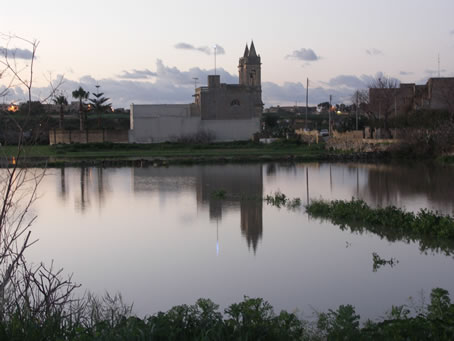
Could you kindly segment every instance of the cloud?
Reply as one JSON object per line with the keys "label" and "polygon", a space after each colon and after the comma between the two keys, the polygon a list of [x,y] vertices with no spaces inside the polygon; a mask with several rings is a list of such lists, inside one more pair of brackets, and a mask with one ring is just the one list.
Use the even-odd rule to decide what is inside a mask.
{"label": "cloud", "polygon": [[[139,104],[173,104],[192,103],[194,91],[194,78],[198,78],[198,86],[207,86],[207,75],[213,74],[213,69],[203,69],[196,67],[185,70],[181,70],[176,67],[166,65],[163,60],[157,60],[153,70],[145,73],[153,72],[154,76],[146,78],[126,78],[116,77],[96,79],[89,75],[84,76],[76,80],[66,79],[63,85],[60,89],[69,101],[74,101],[70,94],[81,85],[87,91],[91,92],[96,91],[95,86],[99,84],[105,96],[110,98],[115,108],[121,107],[128,108],[132,103]],[[333,103],[349,102],[354,90],[361,88],[366,88],[369,83],[380,74],[374,75],[340,75],[331,79],[327,82],[312,82],[309,89],[309,104],[314,105],[329,100],[329,96],[333,95]],[[262,97],[266,107],[280,105],[294,105],[295,101],[305,104],[306,94],[305,84],[298,82],[286,82],[282,84],[271,82],[262,82]],[[221,68],[216,71],[221,77],[221,83],[238,84],[238,76]],[[13,88],[8,95],[6,101],[26,101],[26,94],[21,88]],[[47,87],[34,88],[33,95],[34,99],[44,98],[49,94],[51,89]],[[140,70],[133,70],[122,74],[141,74]]]}
{"label": "cloud", "polygon": [[12,49],[8,49],[4,47],[0,47],[0,55],[6,56],[6,55],[10,58],[29,60],[32,58],[33,54],[31,50],[25,49],[16,48]]}
{"label": "cloud", "polygon": [[154,72],[153,72],[148,69],[138,70],[134,69],[131,71],[123,71],[123,73],[117,76],[118,78],[125,79],[149,79],[158,75]]}
{"label": "cloud", "polygon": [[295,59],[305,61],[316,61],[320,59],[320,56],[317,56],[315,52],[311,49],[302,48],[298,50],[295,50],[290,54],[286,56],[286,58],[291,59]]}
{"label": "cloud", "polygon": [[[212,48],[205,46],[196,47],[193,45],[188,43],[182,42],[181,42],[173,46],[177,49],[189,50],[198,51],[206,54],[209,55],[213,52],[214,52],[214,47]],[[216,54],[221,55],[221,54],[225,54],[225,49],[221,46],[217,44],[216,45]]]}
{"label": "cloud", "polygon": [[440,73],[445,73],[447,70],[446,69],[436,70],[427,69],[423,72],[425,73],[431,77],[439,76],[437,75]]}
{"label": "cloud", "polygon": [[[304,85],[300,82],[287,82],[281,85],[271,82],[264,82],[262,85],[262,99],[266,107],[281,105],[294,105],[296,102],[301,103],[305,103],[306,99],[306,91]],[[346,103],[351,102],[351,97],[355,90],[350,88],[328,87],[317,86],[315,87],[310,87],[308,99],[309,105],[316,105],[323,102],[329,101],[330,95],[333,97],[333,103]]]}
{"label": "cloud", "polygon": [[330,79],[327,85],[334,87],[345,87],[353,89],[358,89],[367,88],[370,83],[372,82],[375,77],[374,76],[366,75],[362,75],[358,77],[354,75],[340,75]]}
{"label": "cloud", "polygon": [[411,75],[415,74],[413,72],[401,71],[398,73],[403,76]]}
{"label": "cloud", "polygon": [[366,54],[373,56],[376,56],[383,55],[383,52],[381,50],[374,48],[370,48],[372,49],[367,49],[365,50]]}

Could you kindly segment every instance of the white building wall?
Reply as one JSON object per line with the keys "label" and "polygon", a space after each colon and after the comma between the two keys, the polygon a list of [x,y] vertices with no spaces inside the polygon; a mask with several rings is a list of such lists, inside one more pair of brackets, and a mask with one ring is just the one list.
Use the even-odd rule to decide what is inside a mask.
{"label": "white building wall", "polygon": [[260,118],[256,117],[249,119],[211,120],[201,120],[200,117],[191,117],[190,112],[190,105],[131,105],[131,127],[129,138],[129,143],[157,143],[169,141],[175,141],[181,137],[187,137],[202,132],[206,132],[210,133],[214,136],[214,140],[219,142],[224,141],[247,140],[251,139],[253,134],[260,131]]}

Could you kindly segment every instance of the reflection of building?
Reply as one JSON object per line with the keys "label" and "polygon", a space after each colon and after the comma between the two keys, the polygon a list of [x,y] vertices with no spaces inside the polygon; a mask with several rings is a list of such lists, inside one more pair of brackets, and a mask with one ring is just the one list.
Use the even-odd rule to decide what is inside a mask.
{"label": "reflection of building", "polygon": [[[209,204],[210,220],[222,219],[222,211],[232,208],[240,209],[241,221],[241,230],[247,241],[249,248],[251,245],[255,253],[258,242],[261,237],[263,228],[262,215],[262,206],[263,186],[262,167],[258,165],[224,165],[220,166],[211,166],[202,168],[200,175],[200,182],[197,183],[197,201],[204,205]],[[225,198],[220,198],[214,194],[225,191]]]}
{"label": "reflection of building", "polygon": [[393,205],[400,206],[402,201],[419,199],[426,200],[430,206],[447,213],[452,214],[454,211],[454,199],[453,195],[454,179],[452,175],[453,167],[434,167],[433,165],[422,163],[410,164],[372,165],[367,166],[367,182],[362,190],[361,197],[378,206],[382,206]]}
{"label": "reflection of building", "polygon": [[133,168],[134,180],[134,190],[138,192],[143,191],[155,191],[161,193],[188,191],[195,192],[198,206],[208,208],[210,220],[215,221],[221,221],[224,213],[230,210],[236,211],[240,210],[240,223],[242,233],[245,237],[249,247],[251,246],[255,252],[262,233],[263,226],[262,215],[263,178],[261,165],[224,165],[218,166],[171,167],[167,168]]}

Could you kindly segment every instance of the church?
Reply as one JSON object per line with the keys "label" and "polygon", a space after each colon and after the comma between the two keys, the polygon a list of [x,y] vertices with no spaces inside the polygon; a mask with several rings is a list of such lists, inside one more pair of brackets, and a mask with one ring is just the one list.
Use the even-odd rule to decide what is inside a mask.
{"label": "church", "polygon": [[263,105],[261,93],[261,57],[257,54],[253,41],[250,46],[246,45],[243,56],[239,60],[238,70],[239,74],[239,84],[228,84],[222,83],[219,75],[208,75],[208,85],[195,89],[194,102],[189,104],[181,104],[131,105],[129,143],[155,143],[171,141],[175,142],[182,141],[201,140],[197,137],[203,136],[213,142],[244,140],[250,140],[254,134],[260,132],[260,120],[263,109]]}

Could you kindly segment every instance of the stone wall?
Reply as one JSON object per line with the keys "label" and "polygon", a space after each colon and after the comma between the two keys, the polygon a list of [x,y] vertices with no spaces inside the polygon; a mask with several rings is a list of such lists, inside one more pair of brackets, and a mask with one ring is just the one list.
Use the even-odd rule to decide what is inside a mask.
{"label": "stone wall", "polygon": [[360,152],[378,152],[387,151],[395,144],[399,142],[399,140],[391,139],[369,139],[347,138],[333,137],[328,139],[326,143],[326,147],[330,149],[347,151]]}
{"label": "stone wall", "polygon": [[305,129],[296,129],[295,132],[296,135],[300,136],[301,140],[308,143],[317,143],[318,145],[319,137],[319,133],[317,130],[307,131],[303,130]]}
{"label": "stone wall", "polygon": [[[209,87],[200,92],[200,111],[203,120],[211,120],[220,119],[224,120],[233,119],[251,119],[249,118],[260,116],[261,112],[261,95],[260,88],[253,88],[239,85],[221,84],[217,87]],[[260,110],[256,111],[258,107]]]}
{"label": "stone wall", "polygon": [[334,130],[333,131],[333,136],[334,138],[353,139],[363,139],[364,137],[364,132],[361,130],[354,131],[338,132]]}
{"label": "stone wall", "polygon": [[106,142],[117,143],[128,143],[128,130],[86,130],[84,131],[72,130],[54,129],[49,131],[49,141],[50,145],[59,144],[84,143],[102,143]]}

